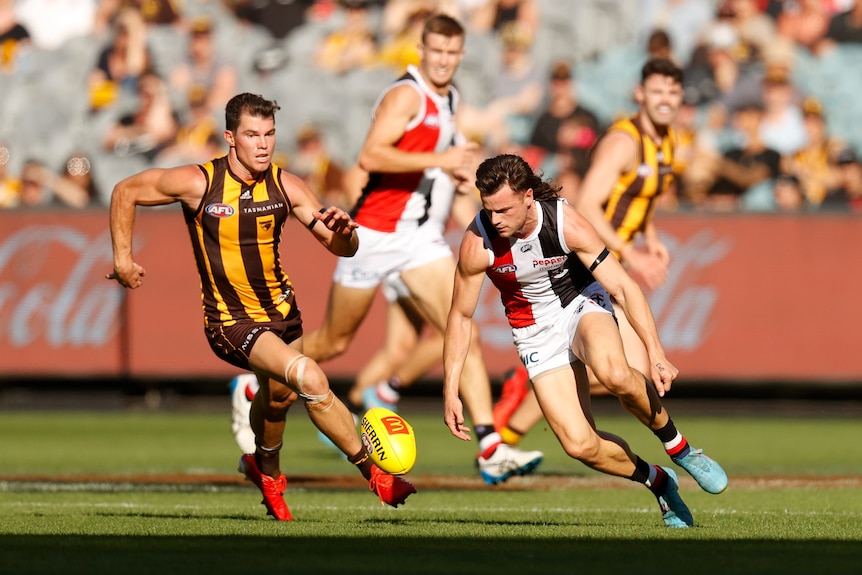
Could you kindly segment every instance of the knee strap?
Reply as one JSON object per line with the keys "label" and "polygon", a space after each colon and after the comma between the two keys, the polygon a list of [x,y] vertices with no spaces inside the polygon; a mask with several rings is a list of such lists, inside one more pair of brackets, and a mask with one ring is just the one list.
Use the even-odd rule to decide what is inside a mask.
{"label": "knee strap", "polygon": [[290,371],[295,367],[295,375],[294,379],[299,395],[306,403],[306,408],[311,411],[315,411],[322,412],[328,410],[334,402],[334,397],[330,389],[325,394],[310,394],[304,391],[304,371],[309,358],[300,354],[291,359],[285,370],[285,377],[286,381],[290,381]]}
{"label": "knee strap", "polygon": [[327,411],[334,404],[335,397],[331,390],[328,390],[326,394],[316,395],[311,395],[307,394],[301,395],[305,401],[305,406],[308,411],[323,412]]}
{"label": "knee strap", "polygon": [[289,383],[291,381],[290,374],[291,369],[295,367],[295,375],[294,380],[301,396],[303,396],[303,392],[304,372],[306,364],[309,358],[301,354],[299,354],[290,360],[285,369],[285,382]]}

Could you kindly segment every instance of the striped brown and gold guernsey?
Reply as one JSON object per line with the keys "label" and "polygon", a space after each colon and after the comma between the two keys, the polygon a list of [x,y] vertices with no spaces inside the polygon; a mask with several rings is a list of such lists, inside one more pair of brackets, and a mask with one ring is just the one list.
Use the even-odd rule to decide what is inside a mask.
{"label": "striped brown and gold guernsey", "polygon": [[207,326],[232,325],[238,322],[268,322],[285,320],[294,304],[292,284],[280,263],[278,250],[282,227],[292,207],[280,182],[280,168],[273,165],[253,183],[247,183],[231,172],[226,156],[199,166],[207,178],[207,190],[196,212],[183,208],[201,282],[203,309]]}
{"label": "striped brown and gold guernsey", "polygon": [[638,121],[638,115],[615,122],[608,131],[622,131],[631,135],[638,144],[638,155],[635,167],[619,177],[605,205],[605,217],[611,224],[620,238],[629,243],[638,232],[643,231],[655,208],[657,198],[671,185],[673,178],[674,152],[676,145],[676,137],[670,126],[658,145],[648,136],[641,131]]}

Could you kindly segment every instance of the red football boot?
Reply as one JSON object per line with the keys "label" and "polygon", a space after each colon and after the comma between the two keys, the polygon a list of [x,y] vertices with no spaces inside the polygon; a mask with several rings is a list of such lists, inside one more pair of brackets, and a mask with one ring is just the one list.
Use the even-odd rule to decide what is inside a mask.
{"label": "red football boot", "polygon": [[245,474],[246,478],[255,484],[260,490],[263,495],[262,504],[267,508],[267,514],[280,521],[291,521],[293,518],[284,500],[283,495],[287,485],[286,477],[281,473],[278,478],[272,478],[268,475],[262,474],[257,464],[254,454],[249,453],[242,456],[239,461],[239,471]]}
{"label": "red football boot", "polygon": [[528,387],[529,377],[525,368],[522,364],[515,369],[504,382],[500,398],[493,408],[493,422],[496,430],[500,430],[506,427],[510,418],[523,401],[528,392]]}
{"label": "red football boot", "polygon": [[369,481],[369,489],[378,495],[382,504],[387,504],[396,508],[399,504],[404,504],[408,496],[416,492],[415,487],[411,483],[400,477],[389,474],[383,471],[378,467],[374,465],[371,472],[371,478]]}

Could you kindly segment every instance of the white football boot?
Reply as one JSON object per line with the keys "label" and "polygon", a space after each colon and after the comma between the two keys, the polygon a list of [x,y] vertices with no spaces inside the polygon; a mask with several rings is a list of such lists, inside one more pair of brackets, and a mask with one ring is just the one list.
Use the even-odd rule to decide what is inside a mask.
{"label": "white football boot", "polygon": [[479,455],[478,464],[481,476],[488,485],[494,485],[505,481],[509,478],[516,475],[526,475],[533,472],[543,459],[543,453],[539,451],[523,451],[516,447],[503,443],[499,443],[493,453],[486,458]]}
{"label": "white football boot", "polygon": [[255,437],[251,427],[249,417],[252,400],[260,387],[255,373],[245,373],[236,376],[231,380],[229,385],[232,399],[232,422],[231,427],[236,443],[244,453],[254,453],[256,449]]}

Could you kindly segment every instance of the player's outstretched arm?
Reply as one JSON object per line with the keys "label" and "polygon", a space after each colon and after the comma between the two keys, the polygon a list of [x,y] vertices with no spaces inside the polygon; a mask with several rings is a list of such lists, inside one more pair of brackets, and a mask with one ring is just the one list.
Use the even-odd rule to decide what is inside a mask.
{"label": "player's outstretched arm", "polygon": [[473,143],[451,146],[442,152],[412,152],[399,149],[396,145],[405,133],[410,122],[419,114],[423,98],[417,90],[407,85],[402,85],[394,88],[387,92],[375,111],[375,116],[359,155],[359,164],[365,171],[383,173],[404,173],[421,171],[427,168],[440,167],[448,172],[467,170],[476,167],[479,150],[478,144]]}
{"label": "player's outstretched arm", "polygon": [[473,224],[465,233],[460,249],[458,265],[455,272],[453,298],[447,322],[444,343],[444,420],[453,435],[463,440],[470,440],[469,428],[464,425],[463,406],[459,396],[460,386],[481,385],[480,381],[461,381],[461,375],[469,348],[472,335],[472,318],[477,305],[488,260],[481,237]]}
{"label": "player's outstretched arm", "polygon": [[291,202],[293,215],[316,237],[321,244],[334,254],[340,256],[353,256],[358,248],[358,236],[354,231],[358,226],[345,211],[335,206],[324,207],[316,196],[300,178],[292,174],[282,171],[281,180]]}
{"label": "player's outstretched arm", "polygon": [[129,177],[117,183],[112,192],[109,223],[111,232],[114,264],[114,270],[105,278],[115,280],[125,287],[134,289],[142,286],[145,270],[133,260],[132,240],[137,206],[153,206],[164,205],[181,201],[193,208],[197,208],[206,188],[206,178],[195,164],[168,169],[149,169]]}

